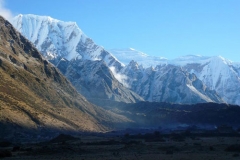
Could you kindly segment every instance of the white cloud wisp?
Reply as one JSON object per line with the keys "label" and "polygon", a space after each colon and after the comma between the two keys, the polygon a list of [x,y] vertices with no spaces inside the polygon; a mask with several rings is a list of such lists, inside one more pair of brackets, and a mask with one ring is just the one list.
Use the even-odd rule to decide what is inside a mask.
{"label": "white cloud wisp", "polygon": [[126,87],[129,88],[129,86],[126,81],[127,81],[128,77],[126,75],[122,74],[116,72],[115,67],[111,66],[112,67],[109,67],[115,78]]}

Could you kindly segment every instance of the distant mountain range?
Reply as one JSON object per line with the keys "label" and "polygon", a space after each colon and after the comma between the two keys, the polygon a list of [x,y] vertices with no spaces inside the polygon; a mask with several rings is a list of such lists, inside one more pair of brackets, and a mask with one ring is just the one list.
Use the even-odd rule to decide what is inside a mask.
{"label": "distant mountain range", "polygon": [[191,104],[197,103],[208,102],[215,102],[222,103],[224,102],[218,95],[214,90],[210,90],[207,86],[204,85],[202,81],[197,78],[195,74],[188,72],[177,66],[171,65],[156,66],[156,68],[139,68],[137,62],[131,61],[129,65],[122,72],[129,77],[127,82],[131,87],[131,89],[143,97],[145,100],[155,102],[163,102]]}
{"label": "distant mountain range", "polygon": [[[140,61],[141,66],[136,61],[134,65],[132,62],[124,68],[129,68],[122,70],[122,74],[127,74],[129,78],[127,82],[133,84],[133,80],[136,87],[136,83],[141,83],[138,78],[132,77],[134,71],[138,76],[142,77],[149,74],[149,70],[156,72],[162,72],[158,74],[163,75],[167,70],[173,66],[179,69],[188,74],[194,74],[197,79],[199,79],[204,87],[203,89],[206,90],[206,96],[210,98],[212,96],[207,96],[207,92],[211,90],[215,91],[218,96],[225,102],[231,104],[240,104],[240,63],[236,62],[232,62],[220,56],[211,57],[195,55],[187,55],[189,56],[184,56],[171,60],[164,59],[156,65],[155,61],[149,62],[152,60],[147,58],[146,59],[147,64],[144,64],[144,60]],[[135,86],[131,89],[146,99],[145,95],[141,93],[140,88],[144,88],[142,84],[137,84],[139,88],[136,91]],[[164,87],[159,80],[153,80],[153,82],[148,82],[155,85],[154,89],[151,92],[155,89],[159,90],[158,86]],[[133,53],[138,61],[139,54],[141,58],[141,54]],[[144,68],[143,66],[147,66],[148,64],[153,64],[153,66]],[[157,99],[152,99],[146,98],[152,101],[160,101]],[[146,79],[149,81],[145,76],[144,80],[145,79],[142,83],[146,84]],[[137,66],[137,72],[139,73],[136,73],[136,67],[129,67],[133,65]],[[159,94],[150,94],[154,97],[158,96]],[[177,79],[177,74],[171,74],[176,77]],[[191,101],[187,102],[182,99],[185,104]],[[169,83],[174,83],[176,82],[171,82],[168,80]],[[196,90],[202,92],[196,88]],[[139,75],[141,71],[141,76]],[[219,102],[214,100],[213,100],[215,102]],[[177,102],[176,100],[172,102]],[[157,83],[161,85],[157,85]],[[161,93],[164,94],[165,92]]]}
{"label": "distant mountain range", "polygon": [[54,19],[50,17],[31,15],[17,15],[12,22],[16,29],[20,32],[34,44],[42,54],[46,58],[59,68],[64,75],[71,81],[75,88],[89,100],[104,100],[124,102],[130,103],[145,100],[159,102],[184,103],[214,102],[221,103],[240,104],[240,64],[232,62],[221,57],[207,57],[190,55],[177,58],[173,60],[169,60],[159,57],[153,57],[133,49],[116,49],[107,51],[103,48],[97,45],[81,31],[75,22],[65,22]]}

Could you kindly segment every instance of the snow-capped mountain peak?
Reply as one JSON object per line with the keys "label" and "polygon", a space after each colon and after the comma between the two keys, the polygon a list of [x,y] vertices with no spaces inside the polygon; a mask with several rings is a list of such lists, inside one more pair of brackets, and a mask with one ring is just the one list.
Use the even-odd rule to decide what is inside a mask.
{"label": "snow-capped mountain peak", "polygon": [[154,67],[160,64],[164,64],[167,63],[167,59],[163,57],[161,57],[151,56],[147,54],[132,48],[128,48],[124,49],[113,49],[109,50],[116,58],[124,64],[126,65],[130,63],[133,59],[135,61],[140,65],[141,65],[145,68],[152,67],[150,66]]}
{"label": "snow-capped mountain peak", "polygon": [[16,29],[26,37],[41,51],[42,55],[55,65],[72,83],[80,93],[87,97],[87,99],[95,102],[103,101],[108,101],[135,102],[144,100],[139,96],[124,86],[125,75],[117,73],[125,66],[117,60],[114,56],[102,47],[95,44],[93,40],[87,37],[78,26],[75,22],[64,22],[47,16],[27,15],[20,15],[14,18],[13,23]]}
{"label": "snow-capped mountain peak", "polygon": [[82,57],[77,53],[76,49],[79,42],[85,43],[87,37],[86,36],[77,25],[75,22],[65,22],[52,18],[48,16],[40,16],[29,14],[27,15],[19,15],[14,18],[12,23],[22,34],[32,42],[33,42],[36,47],[49,59],[57,58],[59,55],[64,57],[69,60],[78,57]]}
{"label": "snow-capped mountain peak", "polygon": [[19,15],[14,18],[12,22],[16,29],[20,32],[36,46],[39,51],[48,59],[53,61],[62,57],[68,60],[76,59],[97,60],[102,60],[109,66],[117,66],[117,69],[122,66],[123,66],[112,54],[108,52],[102,47],[95,44],[92,39],[88,38],[78,26],[75,22],[66,22],[55,19],[48,16],[41,16],[29,14],[25,15]]}
{"label": "snow-capped mountain peak", "polygon": [[[135,52],[140,55],[146,57],[148,57],[148,55],[144,53],[133,48],[129,48],[130,51],[134,51],[131,53]],[[128,50],[127,48],[126,50]]]}
{"label": "snow-capped mountain peak", "polygon": [[194,61],[184,61],[181,65],[185,70],[191,73],[194,73],[199,79],[203,81],[206,86],[213,90],[216,90],[218,94],[222,97],[225,102],[232,104],[240,104],[240,96],[239,92],[240,88],[240,77],[239,79],[240,68],[231,61],[226,59],[221,56],[216,56],[212,57],[206,57],[198,59]]}
{"label": "snow-capped mountain peak", "polygon": [[217,56],[218,58],[222,60],[225,64],[230,65],[233,63],[232,61],[225,58],[221,56]]}

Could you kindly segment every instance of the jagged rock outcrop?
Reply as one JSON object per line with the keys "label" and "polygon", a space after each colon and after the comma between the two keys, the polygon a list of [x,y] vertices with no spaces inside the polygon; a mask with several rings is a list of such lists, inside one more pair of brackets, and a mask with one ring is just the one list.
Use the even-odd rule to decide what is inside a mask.
{"label": "jagged rock outcrop", "polygon": [[69,61],[63,58],[57,65],[57,66],[61,71],[71,82],[79,92],[85,96],[88,100],[94,103],[108,103],[108,101],[116,101],[121,102],[132,103],[140,101],[144,101],[140,96],[125,87],[116,79],[111,71],[104,61],[77,60],[73,60]]}
{"label": "jagged rock outcrop", "polygon": [[191,103],[210,102],[214,102],[221,103],[223,102],[216,92],[207,88],[207,86],[203,84],[201,80],[200,80],[193,74],[189,73],[185,71],[181,68],[176,66],[170,65],[160,65],[155,68],[151,67],[146,69],[138,65],[136,61],[131,61],[128,66],[122,70],[122,73],[129,77],[127,81],[131,89],[148,101],[159,102],[184,103]]}

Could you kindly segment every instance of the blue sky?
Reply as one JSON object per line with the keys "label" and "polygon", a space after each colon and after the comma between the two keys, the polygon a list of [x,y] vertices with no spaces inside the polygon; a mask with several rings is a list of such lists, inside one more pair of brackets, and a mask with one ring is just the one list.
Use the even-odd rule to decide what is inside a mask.
{"label": "blue sky", "polygon": [[3,8],[11,12],[12,15],[23,14],[28,14],[47,15],[65,21],[76,21],[78,25],[86,35],[93,39],[97,44],[102,46],[107,49],[118,48],[126,48],[131,47],[150,55],[165,57],[171,59],[184,55],[195,54],[207,56],[215,56],[220,55],[230,60],[240,62],[240,0],[67,0],[43,0],[39,1],[31,0],[0,0],[1,4],[0,13]]}

